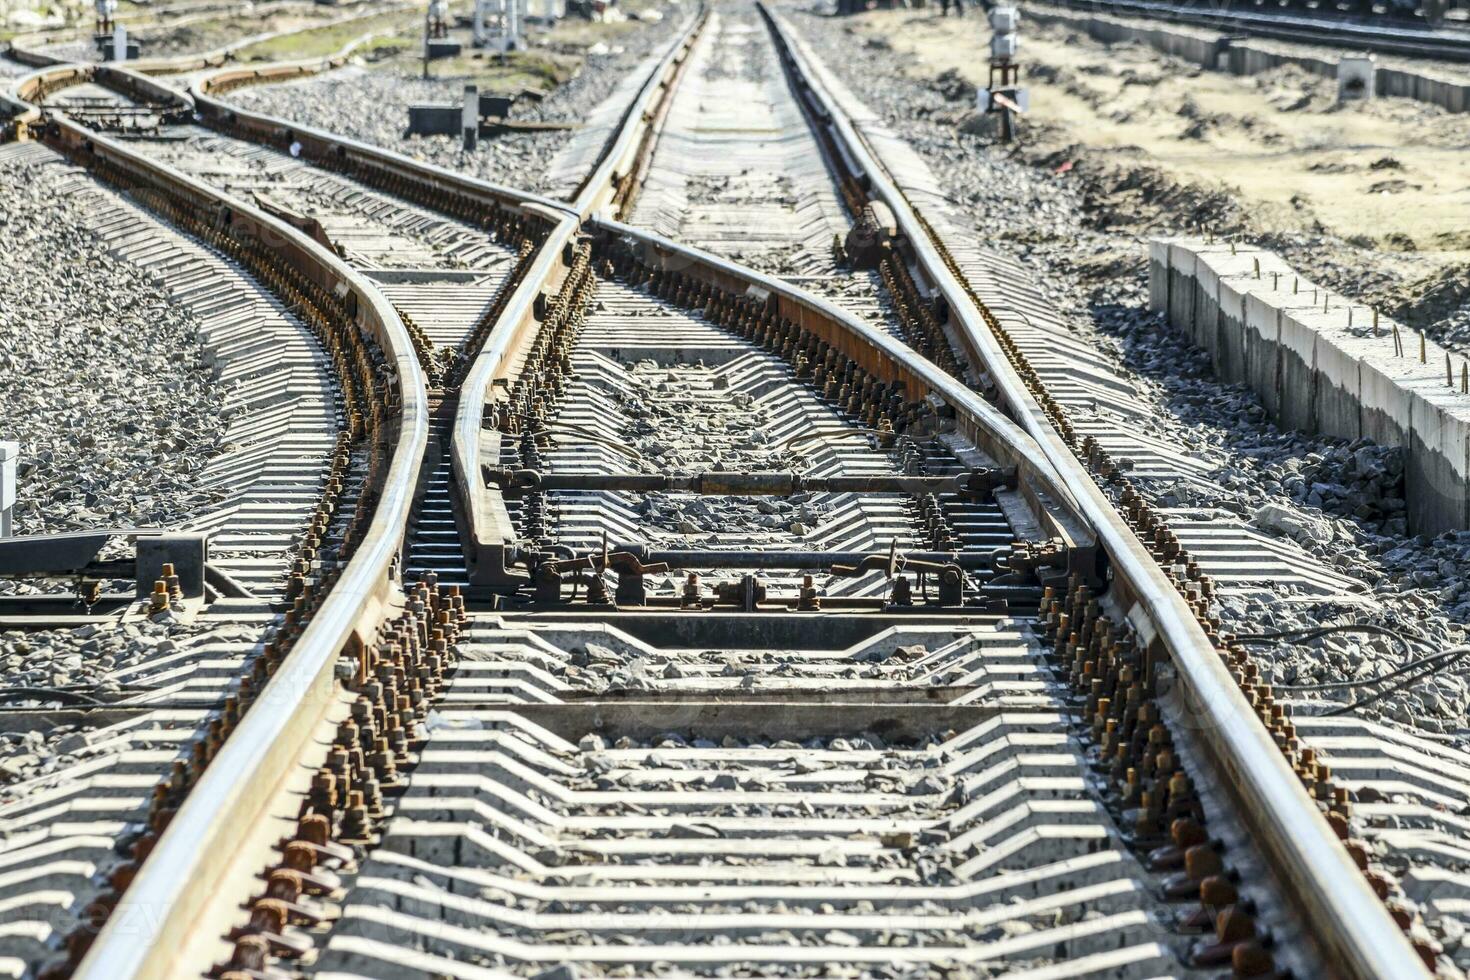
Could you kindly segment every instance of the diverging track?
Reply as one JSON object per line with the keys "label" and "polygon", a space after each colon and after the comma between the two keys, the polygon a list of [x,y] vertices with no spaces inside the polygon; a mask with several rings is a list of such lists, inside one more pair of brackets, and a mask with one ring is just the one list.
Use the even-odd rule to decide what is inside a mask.
{"label": "diverging track", "polygon": [[[777,18],[736,6],[697,20],[644,84],[574,202],[532,198],[224,105],[199,86],[191,106],[222,135],[130,148],[80,129],[58,107],[26,123],[88,167],[180,195],[230,236],[268,227],[282,236],[280,276],[314,275],[342,320],[366,322],[399,357],[391,382],[402,407],[392,466],[368,477],[376,537],[320,583],[326,597],[268,689],[274,696],[245,714],[156,843],[81,967],[90,976],[356,974],[534,975],[557,963],[590,973],[804,974],[844,966],[905,977],[954,969],[1125,974],[1334,969],[1359,977],[1416,973],[1418,957],[1354,863],[1351,811],[1210,618],[1215,581],[1136,495],[1101,441],[1072,427],[1066,404],[986,300],[990,290],[952,252]],[[463,281],[445,275],[455,261],[484,283],[457,330],[435,322]],[[164,156],[229,191],[208,188],[150,160]],[[439,594],[434,571],[463,575],[463,595]],[[769,165],[736,173],[736,153]]]}

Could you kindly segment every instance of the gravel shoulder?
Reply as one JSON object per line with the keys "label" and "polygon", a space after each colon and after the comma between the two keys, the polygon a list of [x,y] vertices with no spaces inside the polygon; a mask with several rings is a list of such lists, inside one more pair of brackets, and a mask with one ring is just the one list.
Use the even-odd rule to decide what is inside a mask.
{"label": "gravel shoulder", "polygon": [[[311,31],[341,19],[344,15],[341,9],[331,6],[303,3],[297,6],[273,10],[262,15],[245,12],[226,16],[190,17],[183,23],[169,23],[169,18],[131,28],[129,32],[140,47],[140,57],[147,59],[198,53],[218,48],[250,36],[287,31]],[[90,38],[92,19],[89,6],[87,15],[78,19],[86,34],[81,39],[44,46],[45,53],[84,62],[98,60],[98,53]]]}
{"label": "gravel shoulder", "polygon": [[16,168],[0,186],[0,371],[6,394],[0,401],[0,437],[21,443],[15,518],[17,533],[55,532],[100,526],[175,526],[212,505],[214,498],[197,490],[196,479],[216,451],[224,430],[223,397],[206,362],[195,316],[170,301],[164,288],[146,272],[113,257],[84,225],[75,203],[57,189],[66,171],[49,166]]}
{"label": "gravel shoulder", "polygon": [[[1290,538],[1322,564],[1365,583],[1368,600],[1316,599],[1282,587],[1225,598],[1221,611],[1228,630],[1244,633],[1366,621],[1422,638],[1424,653],[1463,642],[1470,611],[1470,531],[1422,539],[1404,535],[1402,462],[1397,453],[1366,443],[1307,438],[1274,426],[1251,391],[1215,382],[1205,353],[1191,348],[1148,309],[1143,243],[1149,233],[1187,225],[1193,208],[1239,215],[1241,204],[1227,194],[1179,183],[1154,167],[1132,170],[1141,183],[1122,187],[1129,164],[1112,164],[1095,152],[1096,166],[1062,168],[1033,129],[1020,152],[958,129],[955,122],[970,106],[932,82],[938,72],[887,44],[862,43],[864,19],[835,19],[791,9],[792,21],[831,68],[920,153],[990,246],[1024,262],[1074,330],[1138,389],[1158,425],[1158,437],[1206,465],[1202,481],[1135,481],[1162,506],[1228,510],[1245,516],[1265,534]],[[1388,638],[1342,634],[1260,648],[1267,676],[1277,684],[1310,684],[1378,676],[1408,659]],[[1467,744],[1467,683],[1454,669],[1358,710],[1365,719],[1383,718]],[[1312,696],[1343,699],[1342,690]]]}

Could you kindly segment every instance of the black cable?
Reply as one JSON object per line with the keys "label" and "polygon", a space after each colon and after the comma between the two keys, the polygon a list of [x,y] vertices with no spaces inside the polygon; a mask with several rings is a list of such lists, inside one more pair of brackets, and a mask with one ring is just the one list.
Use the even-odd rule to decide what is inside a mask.
{"label": "black cable", "polygon": [[[1420,662],[1435,661],[1419,672],[1364,699],[1358,700],[1323,713],[1327,716],[1340,715],[1372,704],[1387,696],[1439,672],[1444,662],[1459,660],[1470,654],[1470,645],[1464,645],[1443,651]],[[1394,675],[1390,674],[1378,679],[1382,680]]]}
{"label": "black cable", "polygon": [[1345,689],[1376,685],[1422,668],[1430,669],[1439,666],[1438,662],[1447,658],[1458,659],[1469,647],[1457,647],[1435,653],[1401,665],[1385,674],[1359,680],[1305,685],[1273,685],[1273,690],[1302,691]]}
{"label": "black cable", "polygon": [[[1247,645],[1265,644],[1285,639],[1293,639],[1299,643],[1335,633],[1354,632],[1388,636],[1396,641],[1404,658],[1412,658],[1411,638],[1400,631],[1374,624],[1360,623],[1306,628],[1274,632],[1236,635],[1236,640]],[[1359,686],[1373,683],[1376,678],[1371,680],[1314,685],[1278,685],[1281,690],[1321,690]],[[1422,638],[1412,637],[1413,642],[1426,643]],[[1385,679],[1394,675],[1384,675]]]}
{"label": "black cable", "polygon": [[[1390,695],[1439,672],[1446,666],[1470,656],[1470,644],[1438,651],[1406,662],[1385,674],[1359,680],[1300,685],[1272,684],[1272,691],[1300,692],[1351,689],[1371,687],[1400,678],[1397,682],[1364,698],[1341,705],[1323,713],[1327,716],[1341,715],[1375,703]],[[1400,630],[1365,623],[1306,628],[1274,632],[1237,635],[1236,640],[1248,645],[1269,643],[1284,639],[1309,640],[1334,633],[1353,632],[1390,636],[1397,642],[1406,658],[1413,654],[1411,643],[1428,644],[1423,637],[1410,637]]]}

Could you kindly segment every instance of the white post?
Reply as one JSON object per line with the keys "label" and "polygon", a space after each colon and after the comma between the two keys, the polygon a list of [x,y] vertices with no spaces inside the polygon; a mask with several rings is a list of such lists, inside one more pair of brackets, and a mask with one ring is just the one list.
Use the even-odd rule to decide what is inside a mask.
{"label": "white post", "polygon": [[514,50],[519,49],[520,17],[520,0],[505,0],[507,10],[505,31],[506,35],[505,42],[505,50]]}
{"label": "white post", "polygon": [[15,442],[0,442],[0,537],[8,537],[12,535],[13,508],[16,501],[16,479],[19,444]]}
{"label": "white post", "polygon": [[479,101],[477,87],[473,85],[466,85],[464,89],[464,104],[462,112],[463,147],[467,152],[475,149],[477,143],[479,120]]}
{"label": "white post", "polygon": [[125,26],[121,24],[117,24],[114,29],[113,36],[113,61],[122,62],[127,60],[127,34]]}
{"label": "white post", "polygon": [[1337,76],[1339,84],[1338,101],[1361,100],[1372,100],[1376,93],[1376,64],[1372,52],[1362,55],[1349,55],[1340,57],[1337,68]]}
{"label": "white post", "polygon": [[473,44],[477,47],[482,47],[486,44],[485,9],[489,0],[475,0],[473,20]]}

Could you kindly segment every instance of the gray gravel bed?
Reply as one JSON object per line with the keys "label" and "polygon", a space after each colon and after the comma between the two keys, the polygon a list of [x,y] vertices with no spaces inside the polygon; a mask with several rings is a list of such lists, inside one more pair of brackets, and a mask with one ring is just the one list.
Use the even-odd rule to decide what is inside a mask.
{"label": "gray gravel bed", "polygon": [[17,533],[53,532],[101,526],[175,526],[214,503],[216,495],[198,490],[197,478],[216,451],[224,429],[222,395],[205,363],[195,317],[169,302],[165,290],[147,273],[110,255],[87,229],[71,200],[58,194],[61,167],[21,167],[0,185],[0,282],[0,375],[7,393],[0,401],[0,437],[21,443],[15,516]]}
{"label": "gray gravel bed", "polygon": [[[251,87],[234,92],[228,97],[244,108],[289,119],[403,153],[411,157],[519,189],[537,192],[547,191],[551,159],[573,134],[571,130],[510,132],[480,141],[475,151],[465,152],[457,136],[406,136],[410,104],[461,102],[465,80],[457,77],[421,78],[413,61],[401,59],[374,65],[356,59],[341,70],[289,83]],[[513,111],[517,119],[580,123],[594,107],[611,95],[624,76],[670,38],[684,18],[678,6],[670,6],[661,20],[647,24],[606,47],[606,53],[588,53],[581,72],[537,103],[519,102]]]}
{"label": "gray gravel bed", "polygon": [[[612,689],[639,690],[678,690],[689,678],[736,680],[745,689],[778,688],[792,679],[821,679],[832,683],[878,681],[890,684],[912,683],[925,672],[914,664],[930,653],[923,644],[899,645],[893,652],[868,651],[864,657],[831,662],[804,651],[768,650],[662,650],[651,654],[639,648],[606,645],[590,642],[572,652],[570,660],[551,669],[575,688],[600,692]],[[964,672],[958,670],[936,673],[930,683],[939,684]]]}
{"label": "gray gravel bed", "polygon": [[[622,437],[643,456],[638,466],[641,471],[685,474],[708,470],[743,472],[787,470],[800,465],[795,452],[773,446],[766,429],[775,422],[766,408],[754,404],[750,394],[719,387],[715,371],[703,365],[664,367],[647,360],[634,365],[629,372],[632,393],[621,398],[621,407],[626,416]],[[704,497],[683,494],[651,493],[644,495],[638,507],[652,539],[665,544],[685,543],[688,535],[704,536],[710,544],[751,535],[761,540],[784,531],[799,537],[819,522],[825,509],[811,502],[809,493],[780,498]]]}
{"label": "gray gravel bed", "polygon": [[[205,644],[256,643],[258,631],[253,626],[186,623],[169,611],[131,622],[101,621],[72,629],[34,631],[0,630],[0,710],[125,702],[143,696],[154,683],[149,676],[179,669],[179,656]],[[71,754],[86,746],[86,726],[59,725],[43,732],[0,732],[0,783],[43,776],[74,763]]]}
{"label": "gray gravel bed", "polygon": [[[4,710],[121,701],[129,697],[128,687],[145,684],[146,664],[155,658],[168,657],[213,635],[240,636],[238,627],[223,631],[183,624],[169,612],[146,620],[121,624],[100,622],[66,630],[0,632],[0,687],[6,695],[0,705]],[[69,764],[68,751],[77,727],[61,726],[42,732],[0,734],[0,782],[44,775]]]}
{"label": "gray gravel bed", "polygon": [[[0,376],[6,396],[0,400],[0,438],[20,442],[15,519],[17,533],[30,534],[98,527],[175,526],[215,503],[215,493],[201,491],[196,483],[224,432],[222,399],[203,360],[196,319],[174,304],[151,275],[110,255],[92,234],[61,186],[67,171],[56,164],[21,165],[8,169],[13,178],[0,184],[0,320]],[[0,688],[78,688],[105,700],[119,689],[106,675],[160,653],[176,627],[168,620],[118,628],[88,626],[75,630],[0,633]],[[0,750],[0,778],[16,779],[53,763],[49,737],[11,735]],[[26,583],[0,583],[0,592],[17,593],[48,591]],[[44,696],[5,704],[55,703]]]}
{"label": "gray gravel bed", "polygon": [[[1323,564],[1365,582],[1372,602],[1316,601],[1284,590],[1271,598],[1226,598],[1221,611],[1229,630],[1251,632],[1368,621],[1423,638],[1426,653],[1462,642],[1470,617],[1470,532],[1417,538],[1405,534],[1401,453],[1367,443],[1308,437],[1276,428],[1249,390],[1215,381],[1205,353],[1190,347],[1148,308],[1144,239],[1126,225],[1115,196],[1100,215],[1097,184],[1058,178],[1052,167],[1030,165],[986,139],[955,129],[957,102],[942,89],[905,79],[893,52],[855,43],[839,21],[792,9],[793,23],[853,91],[906,137],[933,168],[953,200],[964,205],[975,226],[993,232],[988,244],[1025,262],[1074,329],[1131,379],[1153,411],[1158,437],[1208,464],[1207,477],[1224,488],[1224,496],[1192,484],[1140,486],[1165,506],[1220,507],[1246,516],[1266,533],[1292,538]],[[1277,683],[1305,684],[1376,676],[1405,659],[1387,639],[1342,635],[1290,646],[1264,660]],[[1427,733],[1446,733],[1468,742],[1466,679],[1448,671],[1358,711],[1365,717],[1386,716]],[[1179,195],[1172,212],[1156,202],[1178,188],[1161,187],[1138,202],[1154,233],[1190,232],[1202,210],[1229,213],[1234,202]]]}

